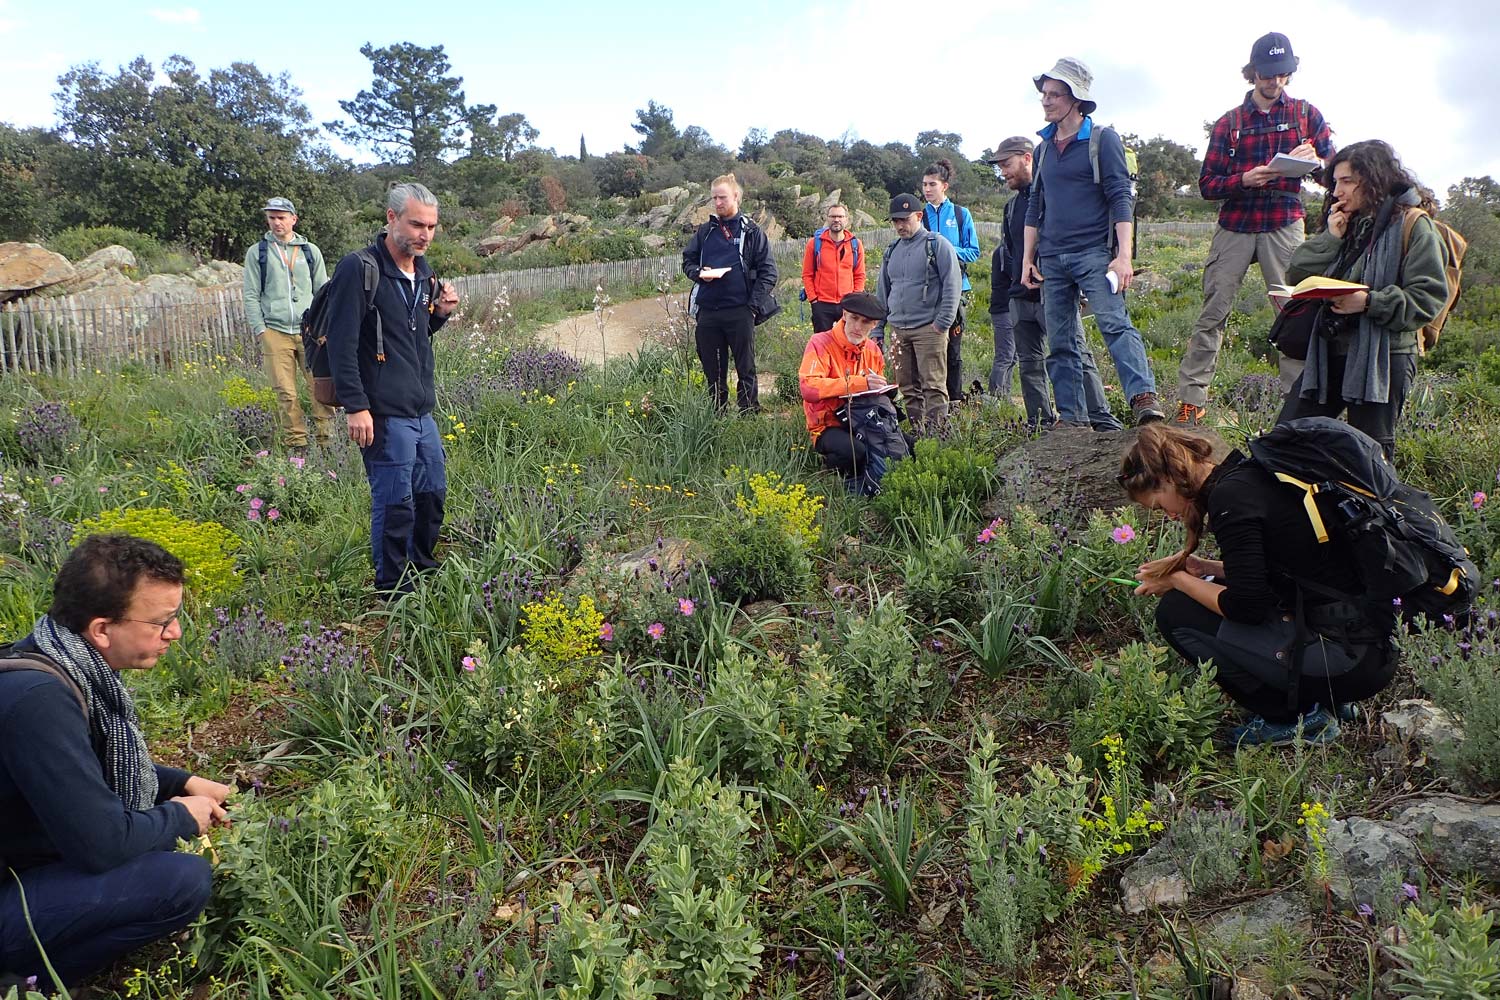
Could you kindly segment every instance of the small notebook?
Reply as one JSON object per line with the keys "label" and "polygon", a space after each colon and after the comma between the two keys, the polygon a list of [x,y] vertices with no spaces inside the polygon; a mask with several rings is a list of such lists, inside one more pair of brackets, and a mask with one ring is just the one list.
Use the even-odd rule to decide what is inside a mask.
{"label": "small notebook", "polygon": [[1271,169],[1277,173],[1289,178],[1300,178],[1322,167],[1322,163],[1317,160],[1311,160],[1294,157],[1279,152],[1268,164]]}

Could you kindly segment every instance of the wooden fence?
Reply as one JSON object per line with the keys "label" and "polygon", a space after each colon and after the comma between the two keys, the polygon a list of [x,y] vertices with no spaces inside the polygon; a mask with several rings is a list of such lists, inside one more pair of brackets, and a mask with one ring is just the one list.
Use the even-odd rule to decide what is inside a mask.
{"label": "wooden fence", "polygon": [[[187,301],[159,296],[135,299],[125,304],[102,304],[78,298],[28,298],[0,306],[0,370],[61,375],[116,368],[131,362],[170,370],[191,363],[255,360],[259,353],[254,334],[246,321],[239,289],[203,292]],[[488,273],[454,278],[463,299],[477,307],[494,300],[504,288],[512,301],[568,290],[590,290],[597,286],[642,285],[668,280],[682,288],[679,253],[630,260]],[[773,244],[773,253],[783,280],[794,280],[800,269],[805,240],[784,240]],[[1213,222],[1142,223],[1142,233],[1167,232],[1201,235],[1213,232]],[[888,228],[863,235],[871,246],[885,247],[895,236]],[[976,223],[983,243],[1000,239],[1000,223]]]}

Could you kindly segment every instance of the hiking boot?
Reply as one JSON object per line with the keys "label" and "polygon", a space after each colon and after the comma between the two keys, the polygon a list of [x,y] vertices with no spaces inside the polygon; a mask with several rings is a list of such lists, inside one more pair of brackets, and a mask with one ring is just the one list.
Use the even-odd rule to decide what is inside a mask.
{"label": "hiking boot", "polygon": [[1314,708],[1299,719],[1288,723],[1272,723],[1258,716],[1244,725],[1232,728],[1227,733],[1223,741],[1229,748],[1257,745],[1284,746],[1295,744],[1298,740],[1310,744],[1326,744],[1336,741],[1340,731],[1338,719],[1332,714],[1318,706]]}
{"label": "hiking boot", "polygon": [[1206,407],[1199,406],[1183,401],[1179,405],[1174,421],[1176,425],[1195,426],[1201,424],[1206,415]]}
{"label": "hiking boot", "polygon": [[1152,392],[1138,394],[1130,400],[1130,405],[1136,427],[1150,423],[1164,421],[1167,417],[1161,408],[1157,395]]}

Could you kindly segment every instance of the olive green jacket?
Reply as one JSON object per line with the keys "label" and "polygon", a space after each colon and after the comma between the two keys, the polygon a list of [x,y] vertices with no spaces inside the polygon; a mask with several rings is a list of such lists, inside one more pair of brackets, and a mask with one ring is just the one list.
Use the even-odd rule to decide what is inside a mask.
{"label": "olive green jacket", "polygon": [[[1372,322],[1391,332],[1391,354],[1411,354],[1417,351],[1418,331],[1436,316],[1446,302],[1447,288],[1441,242],[1431,219],[1424,216],[1414,226],[1403,264],[1401,282],[1370,290],[1367,312]],[[1294,285],[1308,276],[1325,273],[1337,259],[1345,242],[1326,230],[1307,239],[1294,253],[1288,264],[1287,283]],[[1353,230],[1345,234],[1361,246],[1368,241],[1373,218],[1367,215],[1355,220]],[[1360,253],[1344,273],[1331,276],[1357,282],[1362,280],[1366,256]],[[1331,349],[1338,354],[1348,353],[1353,329],[1340,334]],[[1389,225],[1400,226],[1404,221],[1397,215]]]}

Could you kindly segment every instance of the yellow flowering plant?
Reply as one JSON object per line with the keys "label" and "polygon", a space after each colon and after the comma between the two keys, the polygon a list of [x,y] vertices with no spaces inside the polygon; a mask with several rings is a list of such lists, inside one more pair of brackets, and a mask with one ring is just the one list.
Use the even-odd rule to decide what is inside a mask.
{"label": "yellow flowering plant", "polygon": [[188,600],[208,605],[239,590],[241,579],[234,560],[240,546],[240,539],[221,524],[212,521],[200,522],[181,517],[165,507],[109,509],[79,524],[71,541],[75,545],[89,535],[99,533],[123,533],[153,541],[184,562]]}

